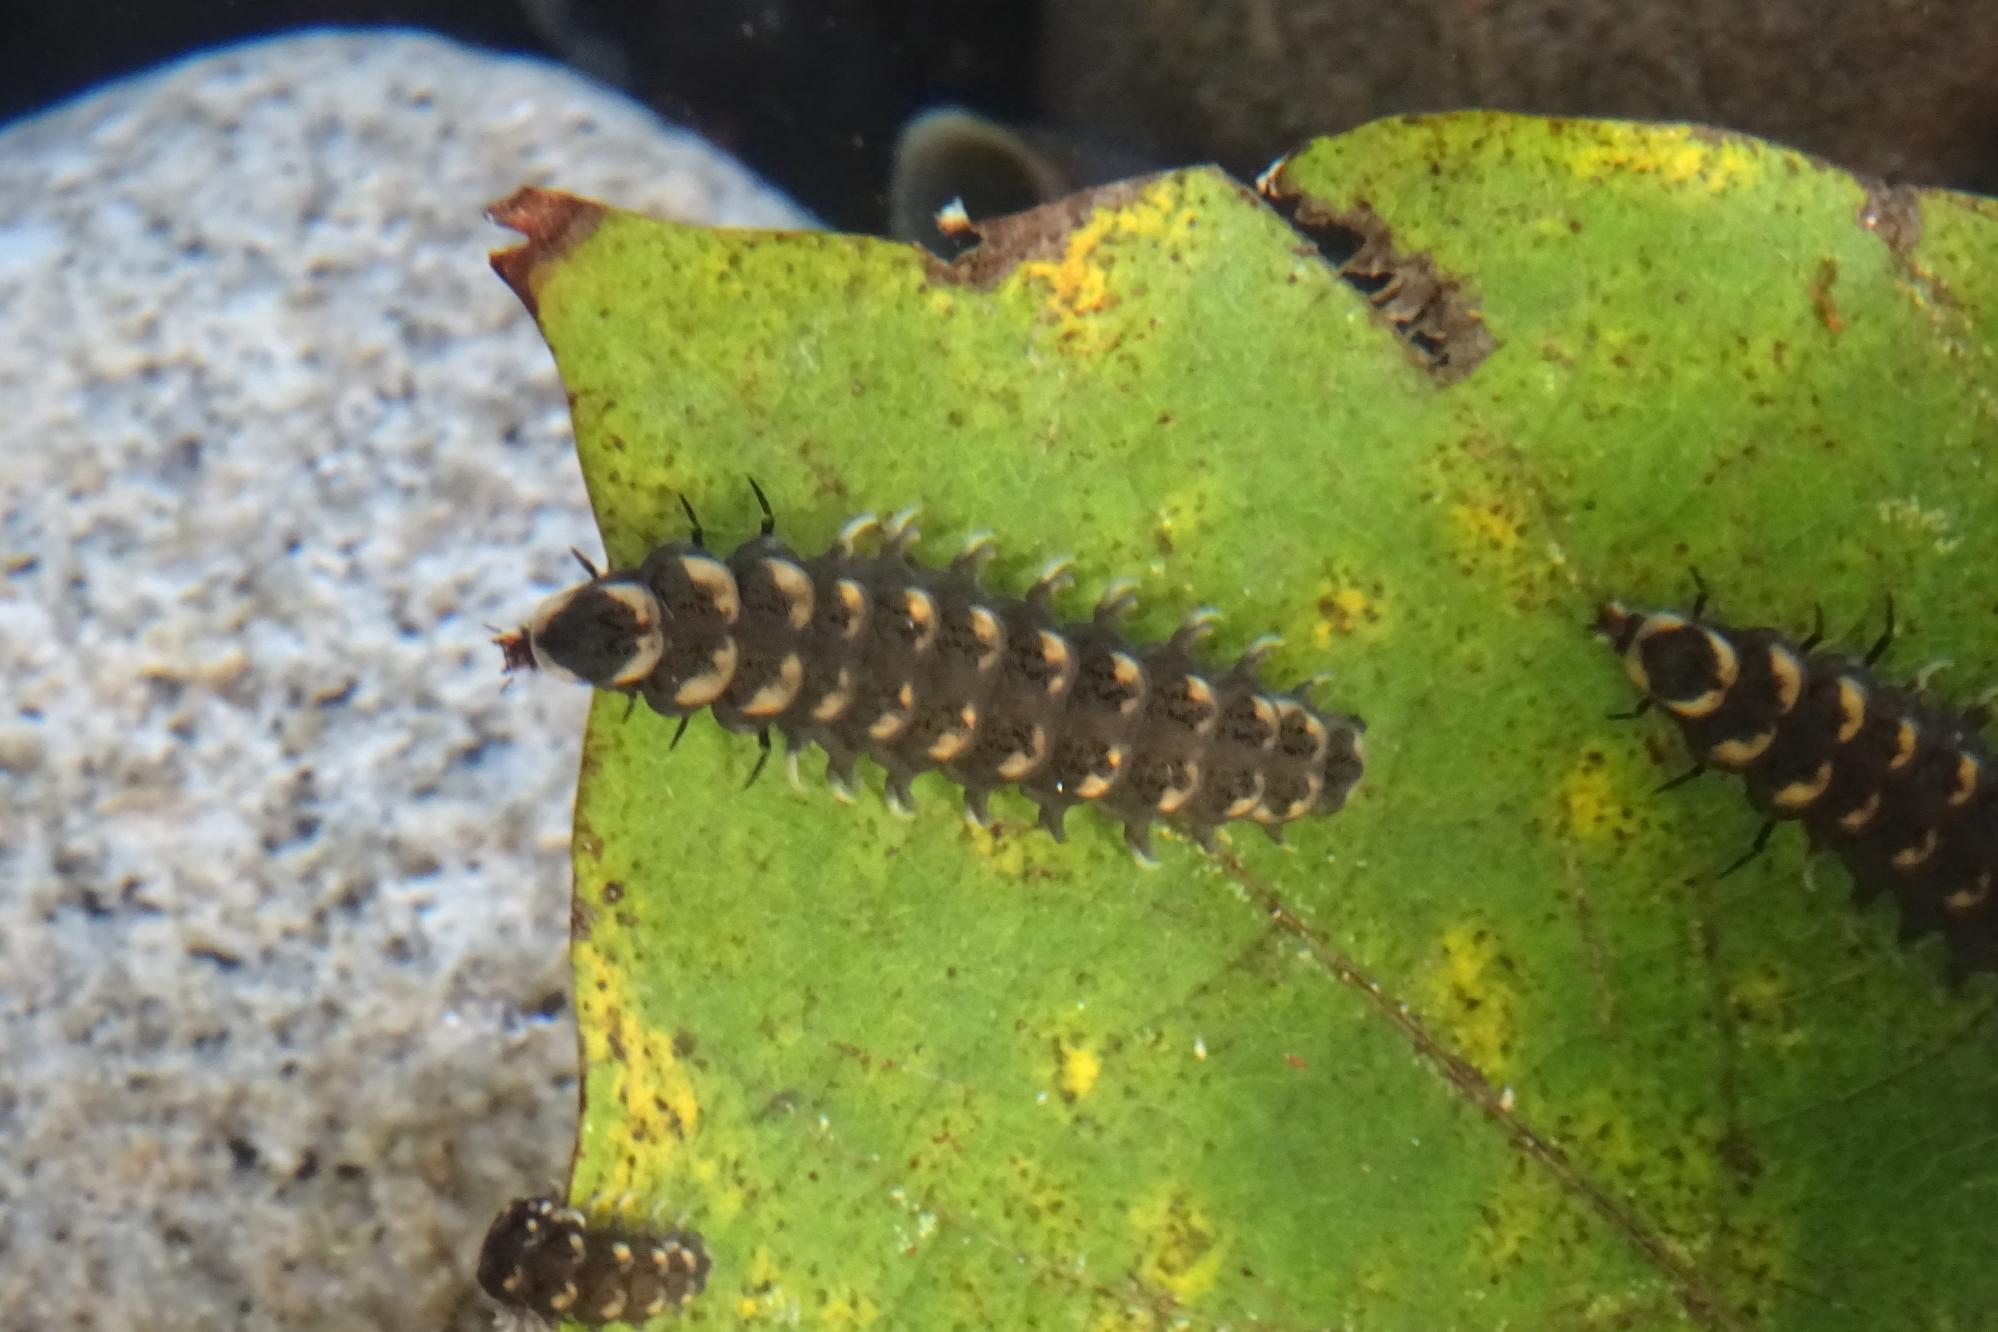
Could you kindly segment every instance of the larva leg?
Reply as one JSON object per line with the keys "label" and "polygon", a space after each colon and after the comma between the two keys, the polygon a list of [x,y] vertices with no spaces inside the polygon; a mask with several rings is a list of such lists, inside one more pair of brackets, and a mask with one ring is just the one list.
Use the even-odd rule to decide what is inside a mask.
{"label": "larva leg", "polygon": [[1893,599],[1890,593],[1886,600],[1886,610],[1885,623],[1882,631],[1863,658],[1863,664],[1870,667],[1877,663],[1886,653],[1893,640],[1895,632],[1895,611]]}
{"label": "larva leg", "polygon": [[696,548],[705,549],[704,529],[691,504],[684,495],[679,495],[679,502],[690,524],[690,542]]}
{"label": "larva leg", "polygon": [[748,483],[758,503],[762,516],[759,535],[767,537],[773,534],[776,524],[774,511],[763,490],[753,477],[748,477]]}
{"label": "larva leg", "polygon": [[1718,874],[1717,878],[1724,879],[1732,875],[1760,856],[1765,851],[1777,825],[1776,820],[1769,820],[1762,825],[1747,851],[1731,863]]}
{"label": "larva leg", "polygon": [[750,774],[744,784],[744,790],[753,786],[769,761],[772,749],[770,733],[767,728],[758,732],[759,754]]}
{"label": "larva leg", "polygon": [[1814,604],[1813,626],[1810,632],[1797,646],[1798,655],[1807,655],[1823,641],[1825,628],[1823,604]]}
{"label": "larva leg", "polygon": [[1696,765],[1687,771],[1663,783],[1655,789],[1655,794],[1661,794],[1671,791],[1692,781],[1705,774],[1709,770],[1704,763]]}

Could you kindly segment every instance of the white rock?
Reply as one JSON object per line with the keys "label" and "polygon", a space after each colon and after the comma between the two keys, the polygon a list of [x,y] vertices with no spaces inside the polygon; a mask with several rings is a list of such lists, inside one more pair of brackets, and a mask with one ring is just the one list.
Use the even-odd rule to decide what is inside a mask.
{"label": "white rock", "polygon": [[487,1325],[470,1275],[483,1227],[506,1198],[552,1185],[566,1170],[576,1099],[570,1014],[535,1015],[568,985],[566,835],[585,695],[557,688],[502,689],[485,624],[512,624],[543,592],[569,580],[567,546],[596,544],[570,447],[563,393],[531,321],[485,263],[511,237],[482,222],[482,207],[524,183],[549,183],[649,211],[740,225],[802,225],[796,212],[711,150],[573,74],[412,34],[294,36],[195,59],[0,130],[0,1118],[0,1327],[426,1329]]}

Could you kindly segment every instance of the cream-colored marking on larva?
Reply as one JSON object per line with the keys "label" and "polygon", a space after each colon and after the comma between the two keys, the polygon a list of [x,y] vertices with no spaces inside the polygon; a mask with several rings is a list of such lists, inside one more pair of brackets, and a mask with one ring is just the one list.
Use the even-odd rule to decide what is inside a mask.
{"label": "cream-colored marking on larva", "polygon": [[548,1302],[549,1308],[559,1313],[565,1312],[575,1304],[579,1297],[579,1290],[573,1281],[565,1281],[562,1289],[551,1296]]}
{"label": "cream-colored marking on larva", "polygon": [[1888,764],[1889,771],[1897,772],[1906,767],[1914,758],[1919,745],[1919,730],[1914,724],[1905,720],[1897,721],[1894,753]]}
{"label": "cream-colored marking on larva", "polygon": [[920,531],[914,526],[921,513],[921,504],[908,506],[892,515],[881,527],[886,554],[899,555],[920,540]]}
{"label": "cream-colored marking on larva", "polygon": [[786,602],[788,622],[794,630],[802,631],[809,627],[814,610],[815,598],[812,580],[805,570],[790,561],[772,557],[764,561],[766,571],[772,583]]}
{"label": "cream-colored marking on larva", "polygon": [[1747,736],[1730,738],[1709,748],[1708,760],[1714,765],[1729,770],[1741,770],[1753,764],[1763,756],[1774,742],[1775,731],[1770,729]]}
{"label": "cream-colored marking on larva", "polygon": [[914,704],[913,685],[905,682],[898,690],[895,697],[896,708],[882,713],[868,728],[869,737],[878,742],[887,742],[898,736],[907,727]]}
{"label": "cream-colored marking on larva", "polygon": [[661,613],[657,599],[648,589],[633,583],[603,583],[549,597],[540,604],[524,631],[535,666],[556,679],[595,686],[601,682],[587,680],[544,654],[539,641],[555,617],[570,606],[578,591],[590,590],[625,607],[636,623],[638,636],[629,656],[606,684],[617,687],[634,686],[652,673],[664,651],[665,641],[660,627]]}
{"label": "cream-colored marking on larva", "polygon": [[1302,714],[1304,727],[1312,743],[1312,747],[1309,761],[1315,765],[1323,760],[1329,746],[1329,733],[1326,727],[1314,716],[1300,705],[1293,702],[1290,706],[1298,713]]}
{"label": "cream-colored marking on larva", "polygon": [[1191,729],[1195,737],[1204,740],[1209,738],[1218,730],[1220,718],[1218,703],[1212,685],[1203,677],[1191,675],[1185,677],[1184,697],[1199,714]]}
{"label": "cream-colored marking on larva", "polygon": [[1055,557],[1046,563],[1028,593],[1029,599],[1045,599],[1074,582],[1072,561],[1066,557]]}
{"label": "cream-colored marking on larva", "polygon": [[1878,814],[1881,806],[1881,796],[1877,791],[1869,794],[1863,803],[1839,817],[1838,822],[1840,830],[1848,834],[1856,834],[1866,828]]}
{"label": "cream-colored marking on larva", "polygon": [[1651,696],[1653,689],[1643,659],[1642,646],[1649,638],[1694,627],[1685,617],[1671,612],[1658,612],[1642,618],[1638,628],[1625,649],[1623,662],[1627,677],[1640,694]]}
{"label": "cream-colored marking on larva", "polygon": [[996,771],[1001,778],[1010,782],[1020,781],[1029,774],[1044,760],[1047,750],[1047,739],[1045,728],[1037,725],[1030,731],[1029,748],[1015,751],[998,765]]}
{"label": "cream-colored marking on larva", "polygon": [[1772,805],[1779,809],[1790,811],[1800,811],[1806,809],[1824,795],[1829,788],[1834,775],[1833,764],[1822,760],[1809,778],[1783,786],[1772,793],[1770,798]]}
{"label": "cream-colored marking on larva", "polygon": [[803,661],[797,653],[787,654],[779,667],[777,676],[762,687],[742,706],[741,711],[745,717],[759,718],[777,715],[790,707],[800,690],[804,673]]}
{"label": "cream-colored marking on larva", "polygon": [[812,708],[811,715],[814,721],[826,723],[841,717],[852,702],[852,684],[850,671],[841,667],[834,685]]}
{"label": "cream-colored marking on larva", "polygon": [[1890,860],[1895,869],[1906,872],[1918,869],[1932,857],[1939,844],[1937,832],[1932,829],[1925,831],[1920,842],[1896,852]]}
{"label": "cream-colored marking on larva", "polygon": [[1058,697],[1064,694],[1072,681],[1073,667],[1073,653],[1064,639],[1053,631],[1041,630],[1039,634],[1041,658],[1052,674],[1045,688],[1049,697]]}
{"label": "cream-colored marking on larva", "polygon": [[640,626],[640,636],[631,654],[614,677],[612,684],[618,686],[634,686],[652,673],[664,652],[665,638],[659,623],[659,608],[657,600],[648,590],[634,586],[613,585],[610,591],[615,598],[630,607]]}
{"label": "cream-colored marking on larva", "polygon": [[716,613],[728,624],[732,625],[737,621],[740,611],[739,591],[732,573],[722,562],[707,556],[687,555],[681,558],[683,572],[689,581],[706,593]]}
{"label": "cream-colored marking on larva", "polygon": [[619,1240],[614,1240],[611,1245],[611,1254],[614,1262],[620,1272],[627,1272],[632,1268],[634,1261],[634,1253],[627,1241]]}
{"label": "cream-colored marking on larva", "polygon": [[[1729,690],[1739,677],[1739,658],[1732,644],[1711,630],[1682,620],[1680,624],[1690,628],[1704,637],[1714,661],[1715,684],[1704,692],[1689,699],[1659,699],[1660,703],[1677,718],[1692,720],[1709,716],[1724,704]],[[1644,640],[1653,635],[1653,627],[1662,617],[1652,617],[1639,632],[1632,644],[1632,651],[1638,650]]]}
{"label": "cream-colored marking on larva", "polygon": [[1265,777],[1259,772],[1253,775],[1253,785],[1250,792],[1230,802],[1224,809],[1225,818],[1233,819],[1245,817],[1260,805],[1266,783]]}
{"label": "cream-colored marking on larva", "polygon": [[1142,665],[1131,655],[1121,652],[1113,652],[1111,656],[1111,671],[1114,682],[1126,689],[1134,688],[1144,680]]}
{"label": "cream-colored marking on larva", "polygon": [[1987,899],[1992,890],[1993,878],[1989,871],[1981,874],[1975,884],[1968,888],[1959,889],[1945,897],[1944,904],[1947,909],[1959,914],[1976,909]]}
{"label": "cream-colored marking on larva", "polygon": [[606,1321],[619,1320],[624,1312],[627,1300],[627,1291],[615,1290],[609,1293],[597,1311],[597,1316]]}
{"label": "cream-colored marking on larva", "polygon": [[1316,774],[1310,774],[1305,779],[1306,787],[1305,792],[1291,801],[1281,810],[1272,809],[1266,801],[1258,806],[1251,816],[1258,822],[1266,824],[1280,824],[1302,817],[1310,808],[1322,790],[1323,778]]}
{"label": "cream-colored marking on larva", "polygon": [[997,617],[986,607],[973,605],[967,612],[971,632],[980,649],[974,666],[979,674],[987,673],[997,665],[1004,642],[1003,628]]}
{"label": "cream-colored marking on larva", "polygon": [[1840,722],[1836,735],[1837,742],[1842,746],[1849,743],[1861,730],[1865,722],[1867,694],[1863,685],[1849,677],[1841,676],[1837,681]]}
{"label": "cream-colored marking on larva", "polygon": [[725,691],[736,670],[739,652],[734,639],[728,638],[721,643],[710,657],[708,670],[700,675],[688,678],[674,691],[675,706],[691,710],[709,705]]}
{"label": "cream-colored marking on larva", "polygon": [[835,591],[845,615],[845,621],[841,633],[842,639],[853,640],[864,630],[867,601],[865,589],[858,583],[849,579],[839,579],[835,585]]}
{"label": "cream-colored marking on larva", "polygon": [[1946,802],[1948,808],[1957,809],[1967,805],[1974,797],[1978,789],[1981,767],[1977,759],[1968,754],[1959,754],[1955,785]]}
{"label": "cream-colored marking on larva", "polygon": [[913,647],[918,654],[927,652],[934,643],[938,630],[938,619],[934,600],[923,590],[911,587],[904,590],[904,611],[915,631]]}
{"label": "cream-colored marking on larva", "polygon": [[1112,789],[1120,774],[1129,752],[1128,746],[1114,744],[1105,750],[1099,762],[1099,768],[1088,773],[1076,786],[1075,793],[1082,800],[1098,799]]}
{"label": "cream-colored marking on larva", "polygon": [[1198,763],[1189,760],[1182,764],[1186,778],[1180,786],[1167,786],[1156,801],[1156,808],[1162,813],[1169,815],[1176,813],[1199,790],[1201,775]]}
{"label": "cream-colored marking on larva", "polygon": [[880,522],[876,515],[867,513],[856,516],[842,527],[835,538],[835,547],[841,555],[852,556],[859,540],[864,536],[880,528]]}
{"label": "cream-colored marking on larva", "polygon": [[1275,743],[1278,730],[1278,711],[1271,701],[1262,695],[1250,695],[1251,708],[1257,723],[1263,730],[1264,736],[1258,747],[1263,750],[1269,750]]}
{"label": "cream-colored marking on larva", "polygon": [[972,739],[977,717],[976,709],[967,704],[961,711],[959,717],[960,725],[943,731],[932,741],[926,752],[933,762],[944,765],[959,756],[969,745]]}
{"label": "cream-colored marking on larva", "polygon": [[1770,645],[1768,649],[1770,673],[1776,688],[1776,699],[1779,715],[1786,715],[1793,710],[1801,694],[1804,678],[1803,664],[1792,650],[1778,645]]}

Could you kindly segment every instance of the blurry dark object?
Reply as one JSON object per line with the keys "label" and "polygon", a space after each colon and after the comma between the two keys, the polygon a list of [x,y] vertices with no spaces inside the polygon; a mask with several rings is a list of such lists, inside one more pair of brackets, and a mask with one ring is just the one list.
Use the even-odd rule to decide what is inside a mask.
{"label": "blurry dark object", "polygon": [[889,235],[920,241],[942,254],[955,254],[964,246],[939,230],[934,217],[947,204],[958,202],[970,219],[989,218],[1021,211],[1073,192],[1083,186],[1142,174],[1167,164],[1068,134],[1036,128],[1015,129],[962,108],[940,108],[910,120],[895,145],[886,222]]}
{"label": "blurry dark object", "polygon": [[1046,7],[1043,77],[1047,123],[1084,128],[1170,160],[1214,159],[1248,177],[1306,139],[1389,114],[1471,107],[1550,114],[1695,121],[1754,134],[1810,151],[1857,171],[1901,182],[1998,193],[1998,3],[1988,0],[1366,0],[1061,0]]}
{"label": "blurry dark object", "polygon": [[520,0],[550,44],[585,69],[636,94],[670,119],[687,125],[739,158],[830,224],[843,229],[881,231],[887,219],[890,170],[898,134],[910,119],[939,104],[964,103],[1013,121],[1032,121],[1038,108],[1034,69],[1039,50],[1039,5],[1021,0],[972,5],[898,0]]}

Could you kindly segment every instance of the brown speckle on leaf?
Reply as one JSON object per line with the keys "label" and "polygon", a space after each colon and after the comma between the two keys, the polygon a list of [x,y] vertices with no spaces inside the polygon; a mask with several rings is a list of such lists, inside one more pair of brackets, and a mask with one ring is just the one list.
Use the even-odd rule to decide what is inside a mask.
{"label": "brown speckle on leaf", "polygon": [[529,310],[538,316],[536,275],[545,263],[558,259],[592,233],[605,214],[604,206],[590,199],[529,186],[488,207],[487,218],[526,237],[525,244],[491,253],[490,264]]}
{"label": "brown speckle on leaf", "polygon": [[1454,384],[1468,377],[1499,344],[1485,324],[1465,278],[1443,271],[1427,253],[1404,253],[1397,248],[1388,225],[1363,199],[1342,210],[1316,200],[1289,185],[1281,164],[1257,182],[1261,194],[1344,280],[1365,296],[1375,313],[1409,349],[1417,362],[1441,384]]}
{"label": "brown speckle on leaf", "polygon": [[1866,195],[1856,217],[1862,227],[1878,235],[1899,260],[1906,263],[1922,237],[1922,217],[1919,190],[1905,186],[1893,186],[1880,182],[1868,183]]}
{"label": "brown speckle on leaf", "polygon": [[1821,321],[1830,333],[1837,335],[1844,331],[1846,325],[1839,313],[1833,294],[1833,288],[1838,276],[1838,267],[1835,260],[1827,257],[1821,261],[1808,289],[1808,295]]}
{"label": "brown speckle on leaf", "polygon": [[1070,232],[1084,224],[1097,209],[1120,207],[1139,196],[1157,178],[1148,176],[1087,190],[1020,213],[964,223],[963,233],[977,236],[978,245],[948,262],[924,252],[925,274],[931,282],[984,290],[993,287],[1022,262],[1059,256]]}

